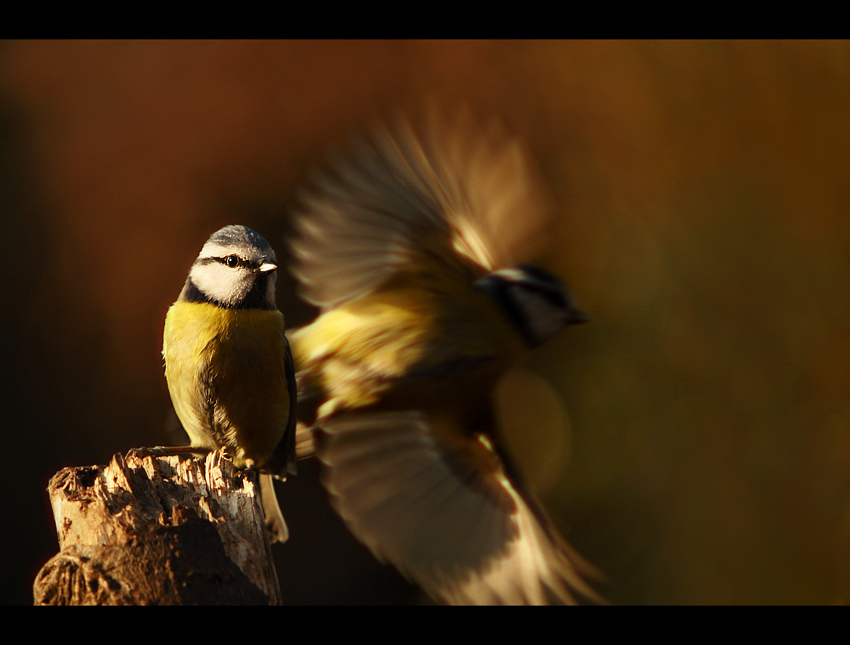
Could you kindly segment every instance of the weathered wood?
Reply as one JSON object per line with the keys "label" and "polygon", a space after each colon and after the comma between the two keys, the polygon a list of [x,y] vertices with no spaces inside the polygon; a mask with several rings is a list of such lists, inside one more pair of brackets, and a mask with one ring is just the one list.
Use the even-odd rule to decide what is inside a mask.
{"label": "weathered wood", "polygon": [[257,472],[238,470],[219,450],[203,458],[180,456],[156,456],[133,450],[124,457],[117,453],[107,467],[66,468],[54,475],[48,487],[61,551],[43,566],[34,583],[34,605],[86,604],[122,605],[257,604],[280,604],[280,592],[265,528]]}

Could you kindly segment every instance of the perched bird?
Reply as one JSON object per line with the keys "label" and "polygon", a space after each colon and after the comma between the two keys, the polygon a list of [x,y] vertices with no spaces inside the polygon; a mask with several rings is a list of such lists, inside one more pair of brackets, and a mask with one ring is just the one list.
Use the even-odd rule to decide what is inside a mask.
{"label": "perched bird", "polygon": [[358,141],[350,155],[338,156],[332,170],[318,177],[295,219],[294,271],[305,298],[321,310],[315,321],[289,335],[299,374],[299,445],[314,446],[324,466],[324,481],[335,506],[353,533],[381,559],[388,561],[439,601],[460,604],[556,604],[596,598],[582,574],[583,566],[521,480],[500,439],[492,396],[498,380],[530,350],[570,324],[585,320],[562,282],[545,270],[515,261],[533,253],[542,240],[550,202],[521,145],[496,124],[479,127],[466,111],[450,120],[432,111],[421,128],[403,119]]}
{"label": "perched bird", "polygon": [[267,524],[274,540],[285,541],[288,533],[274,493],[272,475],[284,478],[295,473],[295,422],[296,385],[290,348],[284,332],[284,316],[275,305],[276,257],[268,242],[254,230],[240,225],[231,225],[216,231],[205,243],[193,265],[177,301],[170,307],[165,320],[163,350],[167,383],[176,415],[192,442],[187,451],[207,451],[224,447],[237,467],[256,467],[263,472],[260,482]]}

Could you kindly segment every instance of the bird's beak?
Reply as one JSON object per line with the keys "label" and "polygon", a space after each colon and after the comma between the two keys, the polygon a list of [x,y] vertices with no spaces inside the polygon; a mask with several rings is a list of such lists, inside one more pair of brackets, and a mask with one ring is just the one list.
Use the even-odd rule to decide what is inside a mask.
{"label": "bird's beak", "polygon": [[266,262],[268,263],[264,263],[258,268],[259,272],[270,272],[275,270],[278,268],[276,264]]}

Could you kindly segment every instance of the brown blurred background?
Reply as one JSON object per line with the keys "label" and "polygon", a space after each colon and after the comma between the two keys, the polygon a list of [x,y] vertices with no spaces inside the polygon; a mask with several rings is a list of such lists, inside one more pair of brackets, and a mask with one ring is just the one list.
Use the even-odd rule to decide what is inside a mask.
{"label": "brown blurred background", "polygon": [[[242,223],[261,231],[284,256],[288,213],[307,174],[327,150],[391,106],[417,106],[427,97],[467,103],[483,115],[498,115],[530,144],[559,203],[552,250],[540,262],[566,277],[593,323],[568,330],[528,364],[566,399],[570,417],[568,462],[546,497],[572,543],[609,576],[604,592],[615,603],[843,603],[850,585],[850,303],[846,296],[850,270],[850,42],[393,42],[13,41],[0,44],[0,209],[5,277],[2,290],[4,486],[0,602],[29,604],[33,576],[58,549],[44,487],[60,467],[105,463],[115,451],[169,442],[164,427],[169,405],[160,356],[162,321],[204,239],[221,224]],[[314,466],[305,465],[300,476],[278,488],[293,537],[276,551],[284,595],[288,603],[417,603],[418,593],[351,539],[329,507]],[[291,325],[305,324],[311,315],[282,275],[279,302]]]}

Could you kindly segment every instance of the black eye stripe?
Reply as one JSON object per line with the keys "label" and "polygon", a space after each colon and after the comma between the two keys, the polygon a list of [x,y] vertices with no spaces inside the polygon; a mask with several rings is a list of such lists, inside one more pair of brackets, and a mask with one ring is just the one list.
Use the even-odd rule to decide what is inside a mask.
{"label": "black eye stripe", "polygon": [[214,263],[222,264],[230,268],[245,267],[255,270],[261,266],[261,262],[249,260],[234,254],[229,254],[225,256],[209,256],[197,259],[195,264],[202,265],[206,265]]}
{"label": "black eye stripe", "polygon": [[226,256],[211,258],[215,261],[221,263],[230,268],[243,267],[256,268],[260,265],[256,262],[251,261],[234,254],[231,254]]}

